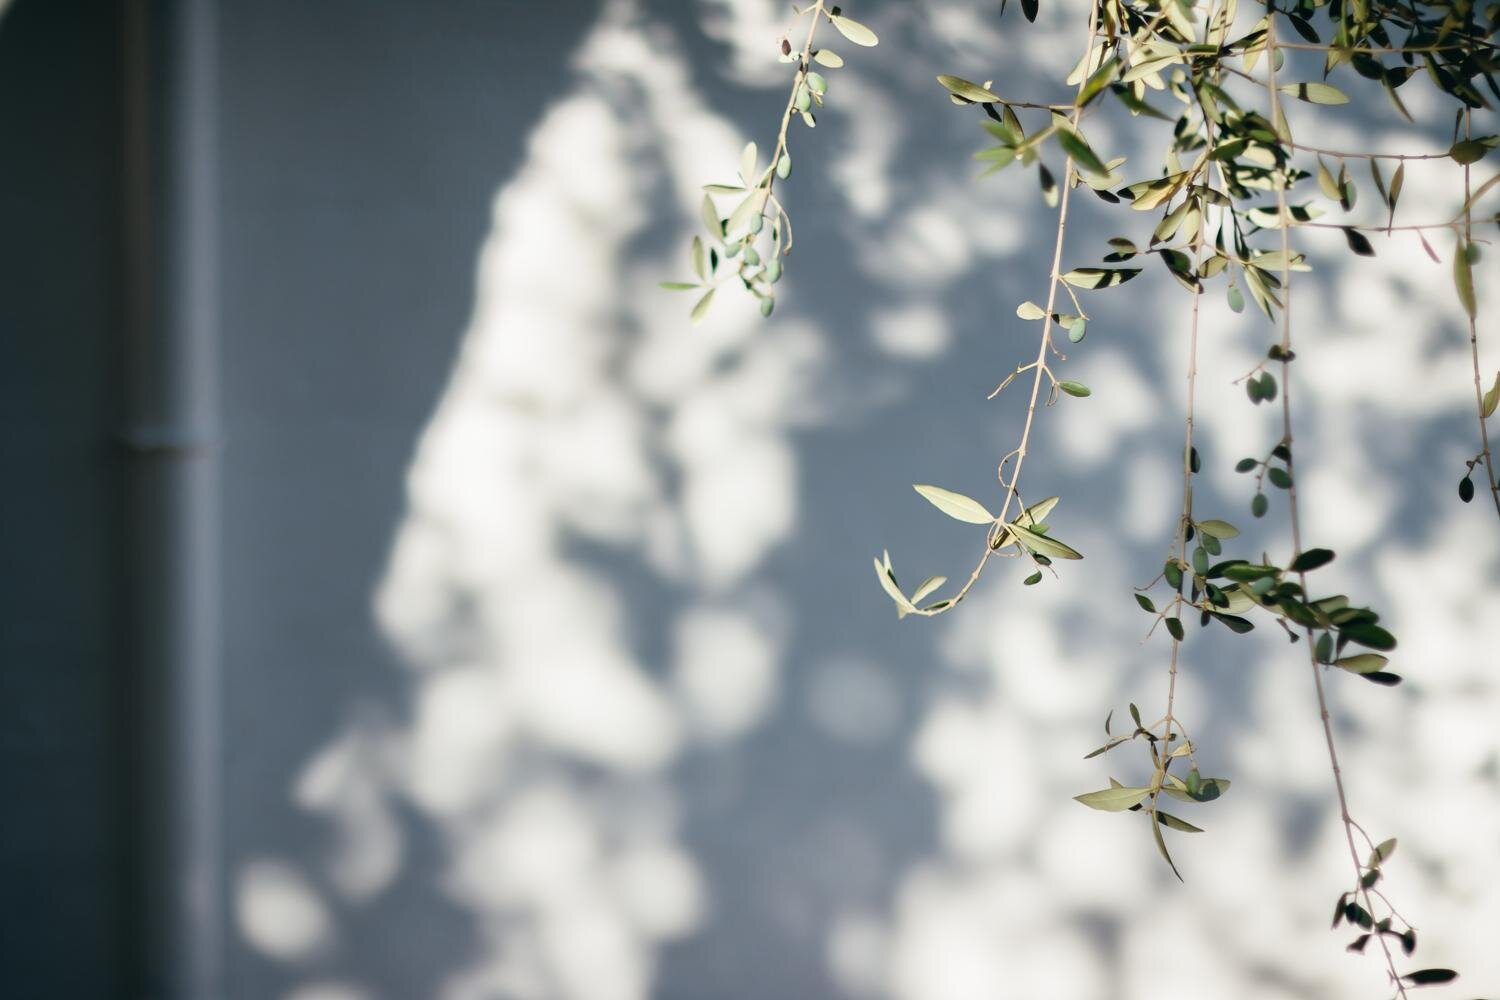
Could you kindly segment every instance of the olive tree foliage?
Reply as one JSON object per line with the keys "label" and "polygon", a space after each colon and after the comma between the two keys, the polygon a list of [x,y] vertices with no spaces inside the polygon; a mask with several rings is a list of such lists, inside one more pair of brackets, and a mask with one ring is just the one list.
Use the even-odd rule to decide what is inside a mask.
{"label": "olive tree foliage", "polygon": [[[943,514],[975,527],[976,558],[961,585],[935,575],[908,589],[899,582],[889,552],[874,560],[876,576],[901,617],[951,613],[978,584],[993,559],[1020,559],[1031,586],[1084,555],[1062,540],[1067,521],[1051,519],[1060,502],[1023,478],[1036,419],[1051,405],[1091,394],[1089,386],[1065,377],[1065,347],[1085,341],[1099,294],[1128,282],[1149,266],[1164,266],[1182,288],[1188,313],[1180,511],[1166,561],[1133,599],[1169,640],[1165,704],[1151,722],[1131,703],[1128,722],[1105,718],[1106,741],[1087,758],[1135,747],[1144,779],[1077,794],[1084,807],[1141,816],[1174,874],[1167,834],[1203,832],[1165,806],[1210,804],[1228,791],[1231,781],[1199,772],[1195,741],[1174,705],[1180,651],[1191,626],[1243,634],[1268,625],[1299,646],[1311,669],[1349,860],[1349,888],[1336,899],[1331,924],[1352,934],[1348,949],[1379,956],[1395,996],[1456,979],[1457,972],[1414,963],[1418,935],[1380,885],[1397,841],[1372,837],[1355,819],[1343,781],[1324,687],[1336,675],[1389,687],[1402,682],[1392,663],[1398,640],[1357,597],[1325,593],[1316,575],[1336,554],[1304,536],[1294,432],[1296,369],[1294,278],[1313,267],[1296,234],[1310,227],[1339,229],[1353,255],[1373,256],[1379,239],[1410,239],[1451,268],[1453,292],[1467,318],[1473,365],[1476,449],[1458,483],[1458,502],[1486,491],[1500,516],[1500,497],[1486,423],[1500,403],[1500,373],[1486,381],[1479,367],[1474,265],[1481,256],[1475,226],[1500,220],[1486,200],[1500,178],[1479,174],[1500,137],[1490,132],[1500,57],[1500,3],[1355,0],[1096,0],[1077,24],[1077,55],[1065,80],[1074,97],[1061,104],[996,93],[990,84],[941,73],[936,83],[985,130],[984,174],[1033,168],[1057,223],[1048,276],[1035,298],[1016,305],[1017,317],[1036,324],[1035,346],[998,384],[991,397],[1015,386],[1030,397],[1014,446],[997,464],[998,497],[988,502],[925,483],[913,488]],[[769,317],[792,240],[792,223],[775,189],[792,176],[791,129],[814,126],[843,57],[824,43],[874,46],[876,34],[839,8],[818,0],[798,10],[798,27],[780,42],[780,59],[793,67],[790,91],[768,159],[747,144],[735,182],[705,186],[702,233],[689,251],[695,280],[662,284],[696,294],[691,317],[701,320],[721,286],[740,286]],[[1239,459],[1250,516],[1284,518],[1289,554],[1284,558],[1235,550],[1239,531],[1229,519],[1194,507],[1194,480],[1204,461],[1193,441],[1200,297],[1224,294],[1232,310],[1259,309],[1272,331],[1263,360],[1239,379],[1250,405],[1280,408],[1280,434],[1258,454]],[[1404,91],[1434,87],[1451,113],[1451,148],[1436,154],[1322,148],[1294,134],[1283,109],[1290,100],[1330,106],[1380,100],[1411,122]],[[1453,211],[1446,219],[1407,219],[1400,210],[1407,160],[1451,160]],[[1096,114],[1164,122],[1160,162],[1133,164],[1090,141],[1088,123]],[[1118,212],[1123,234],[1094,249],[1067,245],[1069,210],[1089,194]],[[1034,21],[1040,0],[1019,0],[1021,15]]]}

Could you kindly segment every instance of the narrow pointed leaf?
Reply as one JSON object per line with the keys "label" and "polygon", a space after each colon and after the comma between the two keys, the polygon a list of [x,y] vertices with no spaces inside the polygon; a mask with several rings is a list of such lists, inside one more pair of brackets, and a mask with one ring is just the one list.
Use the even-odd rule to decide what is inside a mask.
{"label": "narrow pointed leaf", "polygon": [[951,93],[972,103],[995,103],[1001,100],[1000,96],[984,87],[957,76],[943,74],[937,76],[938,82]]}
{"label": "narrow pointed leaf", "polygon": [[704,224],[715,239],[723,239],[722,221],[711,197],[705,193],[701,206],[701,213]]}
{"label": "narrow pointed leaf", "polygon": [[1467,314],[1472,320],[1477,314],[1477,307],[1470,263],[1464,246],[1459,246],[1454,255],[1454,282],[1459,299]]}
{"label": "narrow pointed leaf", "polygon": [[1033,552],[1053,558],[1072,560],[1079,560],[1084,557],[1069,546],[1047,535],[1040,534],[1028,528],[1012,523],[1006,527],[1017,539],[1021,545]]}
{"label": "narrow pointed leaf", "polygon": [[1074,797],[1075,801],[1097,810],[1118,812],[1125,811],[1144,800],[1152,790],[1146,787],[1111,787],[1111,788],[1079,795]]}
{"label": "narrow pointed leaf", "polygon": [[932,576],[918,586],[911,596],[912,603],[918,603],[925,597],[940,587],[946,582],[947,578],[943,576]]}
{"label": "narrow pointed leaf", "polygon": [[1157,816],[1154,810],[1151,815],[1152,830],[1154,839],[1160,853],[1167,862],[1173,873],[1178,877],[1179,881],[1183,881],[1182,877],[1171,857],[1167,849]]}
{"label": "narrow pointed leaf", "polygon": [[691,262],[694,270],[700,280],[707,280],[707,259],[704,244],[700,237],[694,235],[691,246]]}
{"label": "narrow pointed leaf", "polygon": [[740,165],[740,170],[743,181],[748,185],[754,183],[758,161],[758,148],[756,142],[750,140],[742,150]]}
{"label": "narrow pointed leaf", "polygon": [[1084,759],[1091,759],[1107,752],[1117,746],[1129,740],[1129,737],[1121,737],[1112,739],[1104,745],[1096,749],[1085,755]]}
{"label": "narrow pointed leaf", "polygon": [[1075,287],[1086,289],[1096,289],[1113,287],[1124,283],[1139,274],[1141,269],[1137,268],[1105,269],[1101,268],[1077,268],[1062,275],[1062,280]]}
{"label": "narrow pointed leaf", "polygon": [[902,616],[914,610],[914,605],[901,591],[889,566],[889,558],[887,552],[885,563],[879,558],[873,559],[875,571],[882,587],[896,603],[898,608],[898,613]]}
{"label": "narrow pointed leaf", "polygon": [[1338,105],[1348,103],[1348,98],[1343,92],[1328,84],[1316,82],[1282,84],[1278,89],[1299,99],[1311,103],[1329,105]]}
{"label": "narrow pointed leaf", "polygon": [[967,496],[928,484],[915,484],[913,488],[941,511],[958,520],[978,524],[990,524],[995,520],[994,516],[979,502]]}
{"label": "narrow pointed leaf", "polygon": [[1057,133],[1057,142],[1074,161],[1077,166],[1089,172],[1103,176],[1110,174],[1108,168],[1088,144],[1081,135],[1068,129],[1060,128]]}
{"label": "narrow pointed leaf", "polygon": [[691,321],[695,324],[699,323],[706,316],[714,296],[715,289],[709,289],[698,301],[694,306],[690,315]]}
{"label": "narrow pointed leaf", "polygon": [[1203,830],[1175,816],[1158,810],[1157,815],[1161,823],[1169,828],[1182,832],[1204,832]]}

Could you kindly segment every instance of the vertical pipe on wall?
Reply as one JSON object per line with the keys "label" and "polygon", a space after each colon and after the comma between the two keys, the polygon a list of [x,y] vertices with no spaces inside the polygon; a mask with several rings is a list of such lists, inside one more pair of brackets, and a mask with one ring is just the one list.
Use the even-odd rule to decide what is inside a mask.
{"label": "vertical pipe on wall", "polygon": [[216,132],[218,43],[214,0],[131,0],[126,35],[126,285],[129,290],[124,375],[128,386],[123,440],[128,464],[130,535],[127,600],[130,604],[130,699],[126,723],[131,750],[133,980],[128,996],[168,1000],[209,1000],[223,995],[223,902],[220,832],[220,680],[219,481],[220,447],[218,364]]}

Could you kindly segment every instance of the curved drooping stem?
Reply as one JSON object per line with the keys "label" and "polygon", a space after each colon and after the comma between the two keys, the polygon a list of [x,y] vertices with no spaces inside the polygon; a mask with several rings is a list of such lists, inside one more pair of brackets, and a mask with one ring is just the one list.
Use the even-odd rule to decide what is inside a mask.
{"label": "curved drooping stem", "polygon": [[[1288,171],[1283,170],[1275,188],[1280,238],[1281,261],[1280,362],[1282,367],[1281,392],[1283,429],[1282,444],[1286,450],[1288,513],[1295,557],[1303,551],[1301,527],[1294,459],[1290,367],[1292,359],[1292,281],[1290,237],[1290,216],[1286,191]],[[1370,889],[1363,884],[1363,869],[1354,838],[1356,824],[1351,815],[1339,761],[1326,694],[1312,630],[1305,627],[1303,637],[1309,656],[1319,711],[1339,808],[1355,879],[1356,892],[1363,895],[1366,912],[1374,912]],[[1289,128],[1284,117],[1276,81],[1277,49],[1275,11],[1268,6],[1270,13],[1266,34],[1267,84],[1272,125],[1280,138],[1289,144]],[[1407,992],[1384,934],[1375,933],[1398,997],[1406,998]],[[1304,595],[1307,591],[1305,573],[1298,573]]]}
{"label": "curved drooping stem", "polygon": [[[1044,376],[1048,376],[1047,355],[1051,346],[1058,286],[1062,283],[1062,257],[1065,244],[1071,191],[1076,177],[1076,167],[1072,155],[1065,158],[1059,201],[1056,233],[1049,276],[1049,288],[1036,357],[1031,365],[1033,380],[1025,419],[1017,447],[1006,456],[997,469],[997,477],[1006,494],[999,515],[986,533],[985,549],[966,582],[950,601],[939,608],[914,610],[915,615],[934,616],[956,606],[976,584],[1005,531],[1012,505],[1019,497],[1018,483],[1029,447]],[[1084,102],[1084,82],[1079,83],[1068,121],[1076,129],[1082,117]],[[1085,51],[1092,56],[1093,50],[1091,42],[1098,24],[1098,3],[1091,5],[1086,38],[1090,40]],[[1006,466],[1013,459],[1008,481],[1005,472]],[[1085,82],[1092,67],[1086,67],[1082,77]]]}

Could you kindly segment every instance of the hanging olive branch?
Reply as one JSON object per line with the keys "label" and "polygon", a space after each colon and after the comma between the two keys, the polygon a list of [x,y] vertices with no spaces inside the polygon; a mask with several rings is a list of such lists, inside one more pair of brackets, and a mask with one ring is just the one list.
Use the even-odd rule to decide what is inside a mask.
{"label": "hanging olive branch", "polygon": [[[1341,895],[1334,921],[1335,929],[1343,916],[1367,932],[1349,946],[1354,950],[1363,950],[1377,924],[1372,889],[1381,874],[1379,866],[1389,855],[1374,844],[1368,871],[1374,877],[1368,881],[1353,838],[1356,825],[1351,815],[1338,758],[1322,676],[1322,663],[1327,661],[1327,655],[1320,657],[1313,626],[1302,626],[1340,814],[1354,871],[1355,888]],[[1290,367],[1293,361],[1289,213],[1287,187],[1297,179],[1291,174],[1275,190],[1283,261],[1280,355],[1282,390],[1281,394],[1283,427],[1282,445],[1286,448],[1288,518],[1295,555],[1291,567],[1297,574],[1300,590],[1306,595],[1308,569],[1303,543],[1294,462]],[[1290,145],[1290,127],[1281,111],[1281,91],[1276,84],[1278,57],[1275,18],[1268,18],[1265,40],[1267,59],[1266,84],[1272,124]],[[1374,933],[1398,997],[1407,996],[1407,983],[1397,969],[1385,932],[1390,929],[1391,916],[1380,918],[1378,932]],[[1415,933],[1408,924],[1400,940],[1408,955],[1415,947]],[[1331,551],[1314,549],[1314,553],[1329,552],[1324,562],[1332,560]],[[1394,647],[1394,640],[1377,644]],[[1393,839],[1388,848],[1396,847]]]}
{"label": "hanging olive branch", "polygon": [[[1182,501],[1171,550],[1162,574],[1134,596],[1141,609],[1156,616],[1151,631],[1165,621],[1170,641],[1166,703],[1159,738],[1155,733],[1156,725],[1140,727],[1137,707],[1129,706],[1138,728],[1128,737],[1114,739],[1087,755],[1086,759],[1105,753],[1126,740],[1144,737],[1152,769],[1149,784],[1129,790],[1145,794],[1125,808],[1147,814],[1157,849],[1178,879],[1182,878],[1167,847],[1163,827],[1185,833],[1203,832],[1200,828],[1160,808],[1163,793],[1189,802],[1211,802],[1227,791],[1230,781],[1222,778],[1204,779],[1198,767],[1194,745],[1176,714],[1175,700],[1182,645],[1186,636],[1180,618],[1182,607],[1198,600],[1202,590],[1195,584],[1190,602],[1182,596],[1183,572],[1192,572],[1187,546],[1197,534],[1218,552],[1218,538],[1238,535],[1233,526],[1221,521],[1193,521],[1193,477],[1201,467],[1193,440],[1201,293],[1201,282],[1190,285],[1191,300],[1187,356],[1187,396],[1182,457]],[[1190,125],[1187,111],[1175,131],[1174,151],[1185,153],[1213,145],[1213,124],[1199,100],[1197,119]],[[1111,777],[1111,789],[1074,797],[1089,807],[1108,809],[1112,803],[1133,798],[1116,790],[1123,787]],[[1191,273],[1196,274],[1201,268],[1206,226],[1194,224],[1187,242],[1191,250]],[[1171,586],[1171,597],[1160,612],[1146,591],[1165,578]],[[1205,35],[1209,37],[1228,12],[1215,3],[1205,23]],[[1201,157],[1194,165],[1187,190],[1207,171],[1211,161]],[[1185,755],[1190,769],[1185,779],[1169,773],[1173,764]],[[1161,224],[1152,240],[1171,236]],[[1190,192],[1180,208],[1193,208]],[[1182,742],[1175,746],[1174,730],[1182,735]],[[1165,218],[1170,220],[1176,209],[1167,212]]]}
{"label": "hanging olive branch", "polygon": [[[1124,47],[1110,30],[1104,49],[1088,51],[1070,81],[1110,88],[1132,112],[1167,118],[1146,102],[1143,87],[1149,79],[1202,113],[1201,134],[1186,142],[1188,116],[1179,119],[1164,175],[1114,192],[1098,189],[1105,201],[1128,199],[1135,210],[1162,209],[1162,217],[1144,250],[1125,237],[1114,237],[1106,263],[1117,263],[1155,253],[1194,297],[1193,339],[1202,280],[1228,271],[1231,308],[1243,308],[1236,272],[1261,310],[1281,324],[1282,336],[1266,360],[1280,365],[1283,388],[1295,355],[1291,345],[1290,274],[1309,265],[1289,244],[1292,228],[1325,226],[1309,204],[1290,204],[1286,191],[1299,180],[1313,176],[1290,163],[1294,152],[1315,153],[1320,187],[1348,212],[1356,200],[1345,159],[1365,159],[1388,217],[1378,226],[1336,224],[1357,256],[1375,253],[1362,231],[1414,231],[1429,250],[1423,230],[1459,229],[1460,220],[1397,227],[1394,222],[1407,159],[1435,159],[1427,154],[1347,156],[1294,143],[1280,105],[1283,94],[1315,104],[1346,104],[1344,92],[1321,82],[1279,83],[1274,8],[1246,38],[1227,44],[1222,34],[1235,22],[1232,2],[1217,25],[1211,9],[1201,41],[1179,7],[1167,3],[1146,23],[1136,17],[1136,44]],[[1239,534],[1228,522],[1193,522],[1190,481],[1199,461],[1191,440],[1191,409],[1186,429],[1184,503],[1177,552],[1162,574],[1175,589],[1171,602],[1159,613],[1147,595],[1137,594],[1141,607],[1166,622],[1172,641],[1166,714],[1148,727],[1131,705],[1135,729],[1090,753],[1094,757],[1130,740],[1144,737],[1152,763],[1151,783],[1133,788],[1110,778],[1110,788],[1077,796],[1082,804],[1108,811],[1145,811],[1159,849],[1175,872],[1161,828],[1198,832],[1198,828],[1158,810],[1161,794],[1209,802],[1228,788],[1227,779],[1203,779],[1196,765],[1193,744],[1175,715],[1175,684],[1184,630],[1177,610],[1185,603],[1200,608],[1204,624],[1216,619],[1235,632],[1250,632],[1254,623],[1237,613],[1256,607],[1269,611],[1292,639],[1306,639],[1357,886],[1340,897],[1341,913],[1366,931],[1350,947],[1362,951],[1372,935],[1378,938],[1398,997],[1410,986],[1444,983],[1457,974],[1438,968],[1399,974],[1386,937],[1396,936],[1407,955],[1415,949],[1415,932],[1375,886],[1393,843],[1371,844],[1369,860],[1361,861],[1353,841],[1358,825],[1350,816],[1322,686],[1321,670],[1332,665],[1380,684],[1399,684],[1400,677],[1383,669],[1396,641],[1370,609],[1352,607],[1343,595],[1313,598],[1306,575],[1335,558],[1329,549],[1303,549],[1297,505],[1290,397],[1282,388],[1283,436],[1264,458],[1241,461],[1240,470],[1259,469],[1252,513],[1261,517],[1270,509],[1263,483],[1287,491],[1293,530],[1293,557],[1285,566],[1235,559],[1212,563],[1222,540]],[[1053,106],[1005,101],[988,88],[946,75],[939,78],[957,102],[983,103],[993,119],[986,127],[1001,145],[977,154],[993,172],[1017,160],[1024,164],[1038,137],[1026,138],[1014,109],[1021,106],[1054,112],[1045,134],[1061,133]],[[1062,193],[1074,187],[1073,163],[1105,173],[1120,164],[1102,161],[1077,131],[1075,115],[1070,141],[1058,135],[1070,158]],[[1224,73],[1265,87],[1271,97],[1270,120],[1239,106],[1221,82]],[[1273,402],[1279,385],[1262,363],[1244,380],[1252,403]],[[1482,157],[1493,144],[1465,139],[1443,155],[1458,161]],[[1045,309],[1026,302],[1017,311],[1022,318],[1060,320],[1051,297]],[[1096,288],[1124,282],[1101,268],[1074,270]],[[1048,357],[1044,346],[1033,364],[1018,366],[1001,387],[1029,369],[1038,385]],[[1215,252],[1208,263],[1202,257],[1209,217],[1219,221]],[[903,603],[887,558],[876,566],[900,607]],[[1249,237],[1273,229],[1279,236],[1275,248],[1253,246]],[[1218,53],[1232,49],[1245,58],[1245,70],[1225,67]],[[1169,774],[1174,760],[1185,755],[1192,766],[1186,780]],[[973,516],[960,519],[982,521],[988,512],[968,498],[959,498]],[[1388,184],[1378,165],[1381,159],[1398,163]],[[1219,169],[1219,186],[1203,180],[1209,161]],[[1186,71],[1162,82],[1160,70],[1179,65]],[[1195,531],[1200,540],[1188,562],[1186,547]],[[1262,55],[1267,63],[1264,79],[1252,73]],[[1119,4],[1103,4],[1121,13],[1128,24],[1132,14]],[[1256,203],[1264,192],[1274,193],[1274,205]],[[1336,156],[1337,178],[1321,159]],[[1180,589],[1191,579],[1191,597],[1185,601]],[[1196,151],[1199,157],[1186,167],[1181,160]],[[1459,259],[1471,264],[1466,242]],[[1044,197],[1054,189],[1043,175]],[[1475,197],[1466,191],[1466,214]],[[1372,652],[1350,652],[1349,643]]]}
{"label": "hanging olive branch", "polygon": [[[793,236],[790,214],[775,193],[776,181],[788,179],[793,168],[788,134],[795,114],[809,129],[817,126],[813,108],[823,106],[829,81],[812,65],[834,70],[844,65],[842,57],[829,48],[813,48],[817,30],[825,20],[856,46],[874,47],[879,39],[867,26],[844,15],[838,6],[825,7],[825,0],[817,0],[810,6],[795,12],[809,21],[802,46],[794,51],[786,35],[780,40],[780,58],[797,66],[769,160],[762,169],[757,145],[753,140],[743,148],[737,184],[706,184],[700,213],[709,241],[695,235],[690,246],[690,261],[697,281],[661,281],[663,289],[700,293],[690,313],[694,324],[706,317],[719,286],[737,279],[744,289],[758,299],[761,314],[769,317],[775,306],[774,287],[785,273],[782,258],[792,252]],[[734,196],[739,199],[726,217],[719,208],[715,196]],[[764,257],[761,252],[760,237],[769,218],[770,247]],[[724,261],[738,258],[737,267],[720,269]]]}
{"label": "hanging olive branch", "polygon": [[[991,157],[990,173],[1017,159],[1024,164],[1037,163],[1045,201],[1057,208],[1058,214],[1045,308],[1027,300],[1015,310],[1020,319],[1043,321],[1035,359],[1014,369],[988,397],[993,398],[1019,376],[1032,371],[1032,381],[1025,419],[1017,446],[1001,459],[996,474],[1005,496],[997,516],[975,499],[938,487],[918,483],[914,488],[941,511],[958,520],[986,526],[984,550],[965,583],[951,596],[923,605],[918,603],[946,583],[946,577],[928,577],[908,598],[898,583],[888,551],[874,563],[878,580],[897,605],[898,615],[936,616],[958,605],[976,584],[991,556],[1011,547],[1031,560],[1035,571],[1023,581],[1027,586],[1041,582],[1043,569],[1057,559],[1074,560],[1084,557],[1052,534],[1045,518],[1060,498],[1050,497],[1009,517],[1012,503],[1020,500],[1019,479],[1027,455],[1044,377],[1049,380],[1048,406],[1062,393],[1083,399],[1092,391],[1080,382],[1058,379],[1048,363],[1048,351],[1066,360],[1051,338],[1054,325],[1067,327],[1069,340],[1077,344],[1086,334],[1087,316],[1072,289],[1106,287],[1124,282],[1138,271],[1083,269],[1061,272],[1072,188],[1090,171],[1099,179],[1087,183],[1108,183],[1112,175],[1089,147],[1079,128],[1084,111],[1103,86],[1087,55],[1070,79],[1078,88],[1065,118],[1055,106],[1030,105],[1049,111],[1050,124],[1028,138],[1014,109],[988,88],[956,76],[940,75],[938,79],[957,106],[980,105],[991,120],[983,124],[999,141],[1003,156]],[[1038,146],[1051,137],[1065,154],[1061,188],[1038,158]],[[1058,287],[1064,288],[1079,314],[1056,313]],[[1090,11],[1087,36],[1094,36],[1098,6]]]}
{"label": "hanging olive branch", "polygon": [[[1183,789],[1190,798],[1203,802],[1204,786],[1191,741],[1186,740],[1180,748],[1172,748],[1177,679],[1184,635],[1179,622],[1177,629],[1170,629],[1169,674],[1161,754],[1153,753],[1152,797],[1150,811],[1153,837],[1161,854],[1179,880],[1183,879],[1168,851],[1161,825],[1183,832],[1198,832],[1202,830],[1160,811],[1160,797],[1179,749],[1187,751],[1190,767]],[[1188,567],[1188,544],[1197,532],[1217,546],[1217,538],[1237,536],[1237,531],[1226,522],[1214,521],[1195,525],[1193,517],[1193,478],[1199,465],[1193,438],[1201,296],[1201,281],[1190,288],[1191,302],[1187,358],[1187,394],[1184,427],[1182,504],[1177,526],[1175,552],[1179,571]],[[1190,239],[1192,250],[1192,273],[1196,275],[1201,269],[1206,226],[1197,225]],[[1196,102],[1200,114],[1199,133],[1203,147],[1213,148],[1214,126],[1200,100]],[[1205,22],[1205,44],[1228,13],[1228,9],[1215,4]],[[1169,610],[1175,612],[1184,604],[1180,587],[1174,587]],[[1230,786],[1228,779],[1209,779],[1215,797]],[[1206,171],[1210,161],[1205,159],[1195,169],[1195,175]],[[1208,77],[1217,85],[1216,63]],[[1181,139],[1179,143],[1185,150],[1196,143]]]}
{"label": "hanging olive branch", "polygon": [[[1480,257],[1474,232],[1476,208],[1500,183],[1497,175],[1474,187],[1470,169],[1500,143],[1500,135],[1474,135],[1473,112],[1491,108],[1483,90],[1497,96],[1500,17],[1471,4],[1416,0],[1271,0],[1248,30],[1240,30],[1237,0],[1097,0],[1090,4],[1081,56],[1066,79],[1075,95],[1066,105],[1019,99],[951,74],[937,77],[954,105],[981,108],[990,145],[975,154],[987,177],[1012,165],[1036,166],[1043,199],[1058,218],[1045,302],[1022,301],[1015,314],[1041,324],[1034,357],[1017,364],[989,396],[1029,373],[1031,389],[1018,443],[998,464],[999,514],[972,497],[923,483],[914,489],[945,515],[984,528],[984,549],[961,588],[941,597],[946,577],[930,576],[907,594],[898,583],[889,553],[874,561],[877,577],[903,616],[944,614],[969,595],[993,555],[1026,557],[1034,570],[1023,582],[1036,585],[1055,561],[1083,558],[1049,530],[1057,496],[1025,505],[1020,480],[1040,404],[1091,395],[1088,386],[1058,377],[1065,355],[1054,340],[1055,327],[1080,345],[1093,321],[1077,293],[1114,288],[1136,277],[1154,256],[1190,295],[1181,511],[1163,570],[1133,598],[1170,636],[1165,711],[1149,726],[1131,703],[1132,730],[1116,735],[1105,717],[1106,743],[1086,756],[1098,757],[1128,742],[1143,740],[1152,771],[1148,783],[1132,787],[1110,778],[1109,787],[1075,796],[1080,803],[1102,811],[1144,813],[1162,857],[1180,878],[1162,831],[1202,832],[1160,808],[1162,796],[1203,804],[1224,795],[1230,780],[1201,776],[1195,744],[1179,716],[1175,695],[1189,617],[1244,635],[1267,617],[1294,643],[1304,641],[1355,883],[1339,897],[1333,926],[1348,922],[1360,931],[1348,948],[1361,952],[1376,938],[1397,997],[1457,978],[1452,969],[1399,970],[1390,938],[1410,957],[1417,934],[1379,887],[1396,840],[1374,841],[1350,814],[1323,677],[1330,667],[1386,687],[1402,682],[1387,666],[1398,641],[1374,610],[1310,589],[1311,574],[1336,559],[1331,549],[1304,546],[1290,396],[1293,351],[1292,275],[1313,265],[1292,243],[1294,229],[1337,228],[1356,257],[1377,253],[1369,234],[1413,234],[1434,262],[1442,261],[1427,234],[1454,232],[1453,283],[1468,322],[1481,444],[1458,488],[1464,503],[1473,497],[1472,473],[1481,466],[1500,514],[1500,497],[1486,423],[1500,403],[1500,374],[1487,392],[1481,380],[1473,267]],[[1281,403],[1281,435],[1262,455],[1240,459],[1235,470],[1253,474],[1252,517],[1266,517],[1276,491],[1285,492],[1292,554],[1285,560],[1238,558],[1224,551],[1240,533],[1229,521],[1197,518],[1192,487],[1202,464],[1194,439],[1201,301],[1208,281],[1222,280],[1230,309],[1243,312],[1247,297],[1279,330],[1263,359],[1239,379],[1252,405]],[[770,167],[762,175],[751,144],[738,186],[709,186],[704,212],[713,247],[692,251],[704,294],[694,312],[701,317],[719,280],[719,255],[739,256],[738,277],[770,312],[755,240],[769,204],[775,258],[790,248],[790,223],[772,188],[791,171],[785,136],[792,113],[820,103],[827,85],[813,80],[809,59],[828,66],[812,43],[822,16],[859,44],[874,44],[874,33],[816,2],[803,49],[782,55],[799,66]],[[1397,114],[1412,120],[1400,91],[1419,75],[1461,105],[1447,153],[1350,151],[1294,141],[1282,102],[1288,99],[1334,108],[1350,102],[1334,75],[1378,83]],[[1101,156],[1082,130],[1085,118],[1111,103],[1134,118],[1168,122],[1172,136],[1157,174],[1126,183],[1125,158]],[[1153,219],[1148,237],[1112,236],[1097,266],[1063,267],[1074,188]],[[1396,223],[1408,162],[1447,160],[1463,167],[1464,203],[1451,219]],[[1328,221],[1317,197],[1293,200],[1299,182],[1311,181],[1330,209],[1353,212],[1361,188],[1349,166],[1363,161],[1378,200],[1376,222]],[[1290,80],[1289,51],[1306,60],[1322,52],[1322,79]],[[726,222],[711,199],[715,194],[742,198]],[[1050,149],[1064,158],[1060,182],[1042,159]],[[1037,17],[1038,0],[1020,0],[1027,21]],[[1159,607],[1151,592],[1160,582],[1170,591]],[[1290,25],[1302,42],[1281,40],[1281,25]],[[1189,771],[1171,773],[1180,758]]]}

